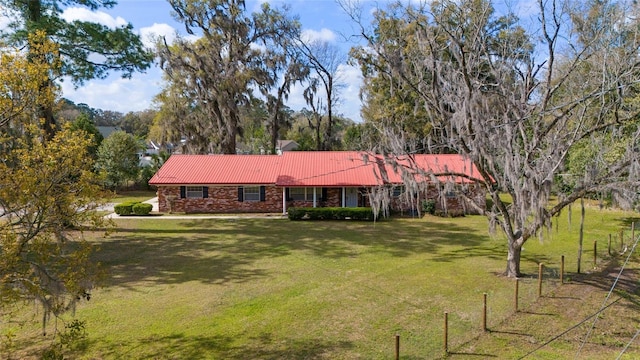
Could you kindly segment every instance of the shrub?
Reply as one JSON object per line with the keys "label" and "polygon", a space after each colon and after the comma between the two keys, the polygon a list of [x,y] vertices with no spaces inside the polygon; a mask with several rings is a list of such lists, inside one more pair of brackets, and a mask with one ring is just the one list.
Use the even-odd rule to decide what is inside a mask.
{"label": "shrub", "polygon": [[436,204],[435,200],[424,200],[422,203],[422,212],[426,214],[434,215],[436,208]]}
{"label": "shrub", "polygon": [[133,214],[133,205],[137,203],[135,202],[123,202],[125,203],[118,204],[114,206],[114,212],[119,215],[129,215]]}
{"label": "shrub", "polygon": [[151,204],[145,203],[137,203],[132,206],[132,208],[133,214],[138,215],[148,215],[151,211],[153,207]]}
{"label": "shrub", "polygon": [[348,208],[326,207],[322,208],[288,208],[288,216],[290,220],[302,220],[306,219],[311,220],[347,220],[345,219],[356,220],[373,221],[374,218],[372,209],[368,207]]}
{"label": "shrub", "polygon": [[148,215],[152,209],[152,205],[150,204],[138,202],[126,202],[124,203],[118,204],[114,206],[114,212],[120,216],[135,215]]}

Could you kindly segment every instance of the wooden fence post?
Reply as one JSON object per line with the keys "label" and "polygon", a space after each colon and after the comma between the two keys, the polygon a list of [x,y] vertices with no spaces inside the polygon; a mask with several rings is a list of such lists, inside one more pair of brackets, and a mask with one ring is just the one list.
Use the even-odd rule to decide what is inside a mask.
{"label": "wooden fence post", "polygon": [[564,282],[564,278],[565,262],[565,257],[563,254],[561,257],[561,265],[560,274],[560,278],[561,286]]}
{"label": "wooden fence post", "polygon": [[395,359],[398,360],[400,359],[400,336],[401,335],[397,334],[395,336]]}
{"label": "wooden fence post", "polygon": [[620,252],[622,253],[624,250],[624,230],[620,230],[619,234],[620,244]]}
{"label": "wooden fence post", "polygon": [[514,303],[514,306],[515,312],[518,312],[518,301],[519,283],[519,279],[516,278],[515,283]]}
{"label": "wooden fence post", "polygon": [[609,234],[608,245],[608,255],[611,256],[611,247],[612,239],[611,234]]}
{"label": "wooden fence post", "polygon": [[542,293],[542,286],[543,268],[544,267],[543,263],[539,263],[538,280],[538,297],[541,297]]}
{"label": "wooden fence post", "polygon": [[486,332],[487,330],[487,292],[483,293],[483,309],[482,326],[483,332]]}
{"label": "wooden fence post", "polygon": [[444,350],[445,354],[448,354],[448,312],[445,312],[444,315]]}
{"label": "wooden fence post", "polygon": [[594,269],[597,265],[597,240],[594,240],[593,251],[594,252],[593,255]]}

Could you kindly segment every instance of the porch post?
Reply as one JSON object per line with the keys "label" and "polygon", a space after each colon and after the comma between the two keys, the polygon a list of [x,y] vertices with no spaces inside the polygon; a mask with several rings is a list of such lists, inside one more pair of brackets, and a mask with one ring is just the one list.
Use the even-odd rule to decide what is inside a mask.
{"label": "porch post", "polygon": [[342,197],[341,201],[343,209],[345,206],[346,208],[346,187],[343,187],[342,190]]}
{"label": "porch post", "polygon": [[284,186],[282,189],[282,213],[283,215],[286,214],[287,209],[286,208],[286,189]]}
{"label": "porch post", "polygon": [[317,207],[316,192],[316,187],[313,187],[313,208],[316,208]]}

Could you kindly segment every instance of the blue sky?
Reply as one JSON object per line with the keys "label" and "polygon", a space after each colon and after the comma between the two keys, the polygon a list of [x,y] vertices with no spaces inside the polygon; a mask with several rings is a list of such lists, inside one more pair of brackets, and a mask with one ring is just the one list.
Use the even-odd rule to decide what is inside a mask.
{"label": "blue sky", "polygon": [[[155,65],[144,74],[136,74],[130,79],[121,79],[117,73],[104,80],[92,80],[76,90],[70,82],[63,82],[63,96],[77,103],[86,103],[91,107],[122,112],[138,111],[153,107],[152,98],[158,93],[162,83],[160,71]],[[66,20],[89,19],[110,26],[117,26],[130,22],[137,32],[146,40],[150,34],[163,35],[170,40],[175,32],[185,35],[184,27],[171,17],[171,8],[165,0],[121,0],[113,9],[103,9],[93,12],[80,7],[67,8],[63,16]],[[298,14],[303,29],[309,36],[322,38],[345,50],[345,55],[354,42],[346,39],[358,30],[334,0],[308,0],[282,1],[270,0],[272,6],[277,7],[285,3],[290,6],[290,14]],[[359,92],[361,81],[359,70],[344,63],[339,69],[341,80],[345,85],[340,94],[341,101],[338,107],[337,112],[356,121],[360,120],[360,107]],[[305,106],[302,96],[302,87],[293,90],[287,105],[296,111]],[[247,0],[247,9],[252,11],[258,8],[263,1]],[[368,7],[388,3],[385,1],[365,1]]]}

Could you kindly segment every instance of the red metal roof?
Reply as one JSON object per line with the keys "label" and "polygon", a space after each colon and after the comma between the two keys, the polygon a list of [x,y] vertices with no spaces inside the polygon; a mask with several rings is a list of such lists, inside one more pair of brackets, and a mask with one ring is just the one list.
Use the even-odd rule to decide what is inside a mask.
{"label": "red metal roof", "polygon": [[374,164],[365,161],[363,157],[364,153],[352,151],[314,152],[286,152],[282,154],[283,160],[277,182],[278,186],[294,187],[299,186],[375,186],[383,183],[374,176]]}
{"label": "red metal roof", "polygon": [[[301,152],[286,152],[281,155],[173,155],[169,159],[148,183],[152,185],[222,184],[227,185],[258,184],[273,184],[284,187],[336,187],[375,186],[387,183],[398,184],[402,183],[402,177],[392,163],[385,160],[382,156],[369,153],[352,151]],[[462,156],[453,154],[435,155],[419,154],[397,158],[397,164],[409,169],[414,176],[430,181],[432,174],[449,174],[445,176],[438,176],[439,181],[472,182],[468,179],[454,174],[465,174],[470,177],[480,179],[479,173],[473,164]]]}
{"label": "red metal roof", "polygon": [[172,155],[151,179],[148,184],[155,185],[219,184],[232,185],[257,184],[275,184],[282,157],[277,155]]}

